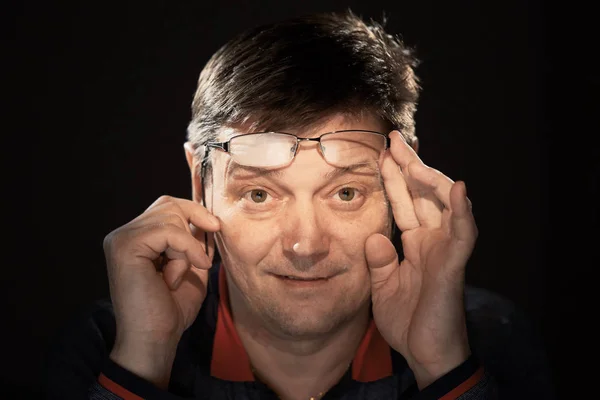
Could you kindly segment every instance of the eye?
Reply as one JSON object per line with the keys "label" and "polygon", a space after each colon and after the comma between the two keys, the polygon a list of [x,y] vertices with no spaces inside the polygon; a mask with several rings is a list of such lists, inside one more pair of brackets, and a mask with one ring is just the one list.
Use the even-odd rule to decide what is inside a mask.
{"label": "eye", "polygon": [[355,196],[355,189],[353,188],[343,188],[337,192],[341,200],[348,202],[352,200]]}
{"label": "eye", "polygon": [[263,203],[267,198],[268,195],[265,190],[255,189],[249,192],[249,194],[251,199],[254,203]]}
{"label": "eye", "polygon": [[255,187],[248,187],[241,189],[237,195],[239,200],[239,205],[244,211],[249,213],[270,211],[279,204],[276,200],[280,199],[267,189],[254,186]]}

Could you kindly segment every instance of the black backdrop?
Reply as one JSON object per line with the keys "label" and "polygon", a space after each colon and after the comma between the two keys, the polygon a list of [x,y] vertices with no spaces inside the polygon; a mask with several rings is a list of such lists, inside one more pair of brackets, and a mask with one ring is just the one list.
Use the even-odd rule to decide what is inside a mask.
{"label": "black backdrop", "polygon": [[[570,307],[579,304],[569,289],[595,265],[585,255],[595,242],[585,229],[593,232],[596,199],[587,193],[596,186],[590,124],[581,116],[597,108],[584,97],[598,89],[597,63],[581,62],[592,28],[586,25],[586,11],[577,16],[582,24],[566,29],[564,14],[551,14],[541,3],[518,1],[490,2],[396,1],[309,1],[292,3],[239,1],[121,4],[111,6],[103,2],[60,3],[56,2],[20,3],[11,9],[8,36],[9,71],[5,94],[10,104],[3,147],[8,164],[3,197],[11,202],[4,215],[9,224],[6,265],[3,269],[4,342],[2,375],[10,390],[36,393],[47,344],[68,319],[95,300],[108,295],[101,240],[111,230],[131,220],[162,194],[190,198],[190,178],[182,147],[197,75],[211,54],[232,35],[254,25],[309,12],[350,9],[366,17],[388,16],[388,29],[415,47],[422,64],[417,70],[424,90],[416,116],[423,161],[455,179],[466,180],[480,232],[478,244],[468,267],[467,282],[496,291],[514,301],[530,315],[547,347],[558,389],[573,390],[566,377],[572,369],[562,358],[575,344],[566,345],[563,333],[576,318]],[[574,40],[564,39],[567,31],[576,35]]]}

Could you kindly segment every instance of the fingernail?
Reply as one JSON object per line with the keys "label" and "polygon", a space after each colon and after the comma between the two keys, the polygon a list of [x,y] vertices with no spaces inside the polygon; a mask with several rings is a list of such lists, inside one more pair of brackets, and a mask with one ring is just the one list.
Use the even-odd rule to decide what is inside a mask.
{"label": "fingernail", "polygon": [[401,131],[395,130],[396,134],[403,142],[407,143],[406,139],[404,137],[400,132]]}
{"label": "fingernail", "polygon": [[464,192],[464,196],[466,200],[469,212],[470,211],[472,211],[472,203],[470,199],[468,197],[467,192],[467,188],[465,183],[463,181]]}

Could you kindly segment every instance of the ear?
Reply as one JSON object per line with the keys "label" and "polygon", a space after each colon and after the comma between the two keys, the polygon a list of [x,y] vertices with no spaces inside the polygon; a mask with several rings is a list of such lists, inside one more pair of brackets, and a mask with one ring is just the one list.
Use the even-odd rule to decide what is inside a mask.
{"label": "ear", "polygon": [[200,175],[202,166],[200,161],[195,155],[195,151],[191,142],[184,142],[184,149],[187,162],[188,166],[190,170],[192,187],[192,200],[198,203],[201,203],[202,194],[201,191],[201,180]]}

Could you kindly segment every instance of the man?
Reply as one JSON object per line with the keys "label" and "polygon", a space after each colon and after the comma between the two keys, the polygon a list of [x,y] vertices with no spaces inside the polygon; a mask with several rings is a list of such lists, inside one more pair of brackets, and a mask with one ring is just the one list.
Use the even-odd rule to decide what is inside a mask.
{"label": "man", "polygon": [[420,161],[413,117],[419,90],[413,70],[416,63],[408,48],[377,25],[368,25],[351,13],[314,15],[257,28],[235,38],[214,55],[200,74],[185,151],[192,178],[192,200],[162,196],[138,217],[107,235],[104,244],[112,302],[101,304],[59,344],[49,379],[49,394],[61,399],[85,395],[93,399],[185,398],[382,399],[432,399],[551,398],[544,359],[521,316],[508,302],[482,290],[464,287],[465,267],[476,242],[477,230],[464,182],[455,182]]}

